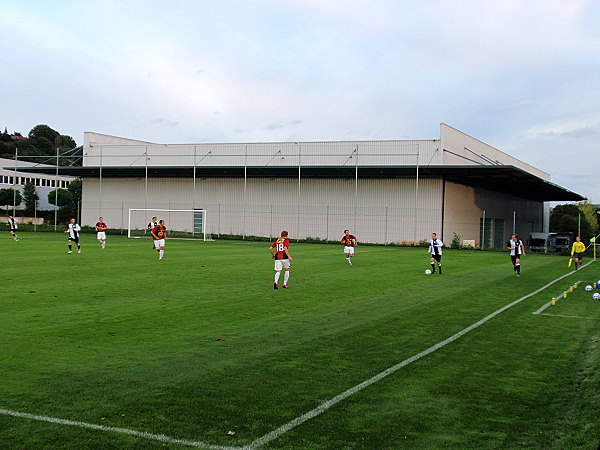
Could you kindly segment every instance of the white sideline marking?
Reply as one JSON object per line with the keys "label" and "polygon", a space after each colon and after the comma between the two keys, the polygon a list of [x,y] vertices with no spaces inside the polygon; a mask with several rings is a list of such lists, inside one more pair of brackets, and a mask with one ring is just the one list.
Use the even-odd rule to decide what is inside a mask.
{"label": "white sideline marking", "polygon": [[326,411],[336,404],[404,367],[430,354],[470,332],[520,302],[535,295],[561,280],[577,272],[573,271],[559,277],[540,288],[524,296],[501,308],[461,331],[417,354],[383,371],[369,379],[357,385],[326,401],[317,407],[257,439],[243,448],[247,449],[254,449],[266,444],[278,438],[287,432]]}
{"label": "white sideline marking", "polygon": [[47,422],[62,425],[66,425],[95,430],[112,432],[130,435],[160,442],[179,445],[216,450],[240,450],[240,447],[233,447],[214,445],[198,441],[191,441],[183,439],[178,439],[159,434],[155,434],[127,429],[100,425],[45,416],[36,415],[4,409],[0,409],[0,414],[21,418]]}
{"label": "white sideline marking", "polygon": [[546,313],[542,313],[538,315],[547,316],[557,317],[572,318],[576,318],[590,320],[600,320],[600,318],[586,317],[582,316],[568,315],[556,314]]}
{"label": "white sideline marking", "polygon": [[[549,303],[544,304],[544,305],[534,312],[532,314],[538,315],[540,314],[546,309],[550,306],[552,305],[552,301],[547,302]],[[564,293],[561,293],[555,297],[556,299],[557,302],[563,294]],[[576,284],[583,282],[581,281],[577,281]]]}

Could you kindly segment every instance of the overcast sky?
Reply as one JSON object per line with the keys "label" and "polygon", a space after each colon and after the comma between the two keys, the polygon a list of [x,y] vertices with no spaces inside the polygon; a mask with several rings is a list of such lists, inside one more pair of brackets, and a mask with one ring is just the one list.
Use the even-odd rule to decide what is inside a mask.
{"label": "overcast sky", "polygon": [[44,123],[82,143],[84,130],[162,143],[388,139],[437,139],[442,121],[551,174],[553,181],[600,203],[600,3],[592,0],[431,0],[302,0],[206,1],[184,0],[52,1],[0,0],[0,127],[25,134],[36,124]]}

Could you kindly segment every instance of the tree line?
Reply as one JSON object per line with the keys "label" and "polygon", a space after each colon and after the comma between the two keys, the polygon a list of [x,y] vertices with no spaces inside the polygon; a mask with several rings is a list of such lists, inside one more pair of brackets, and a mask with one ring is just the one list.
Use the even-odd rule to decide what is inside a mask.
{"label": "tree line", "polygon": [[19,132],[8,133],[6,126],[4,132],[0,134],[0,158],[13,159],[18,152],[18,160],[39,163],[55,165],[57,148],[60,156],[58,161],[61,166],[73,165],[81,165],[82,153],[82,148],[77,146],[76,142],[70,135],[64,135],[44,124],[40,124],[33,127],[25,137]]}
{"label": "tree line", "polygon": [[580,236],[586,241],[598,234],[599,230],[599,217],[597,208],[593,204],[588,201],[585,201],[574,204],[561,204],[553,208],[550,217],[549,228],[551,232],[573,232],[576,236],[580,227],[581,230]]}

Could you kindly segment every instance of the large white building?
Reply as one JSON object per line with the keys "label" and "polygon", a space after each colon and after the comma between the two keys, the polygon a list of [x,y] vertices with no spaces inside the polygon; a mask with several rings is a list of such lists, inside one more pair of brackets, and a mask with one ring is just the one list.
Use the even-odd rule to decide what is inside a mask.
{"label": "large white building", "polygon": [[[187,144],[159,144],[93,133],[85,133],[83,166],[64,169],[64,174],[83,177],[82,224],[92,225],[101,214],[110,226],[127,228],[128,209],[135,208],[178,209],[207,209],[207,231],[213,235],[222,234],[273,236],[286,228],[292,237],[305,238],[338,239],[347,227],[364,242],[382,243],[423,240],[435,232],[448,242],[457,234],[463,240],[487,247],[503,245],[514,229],[524,236],[547,229],[547,209],[544,202],[582,200],[581,196],[551,182],[550,175],[443,123],[438,139],[424,140]],[[162,214],[171,219],[171,228],[186,230],[193,228],[193,216]],[[147,218],[140,219],[135,216],[133,227],[143,227]]]}

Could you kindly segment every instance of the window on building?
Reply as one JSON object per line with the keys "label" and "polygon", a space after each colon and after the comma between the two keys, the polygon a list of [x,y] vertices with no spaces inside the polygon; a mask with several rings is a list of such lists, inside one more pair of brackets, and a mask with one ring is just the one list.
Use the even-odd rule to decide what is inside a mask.
{"label": "window on building", "polygon": [[494,248],[501,249],[499,248],[504,248],[505,238],[506,240],[505,231],[505,219],[494,219]]}
{"label": "window on building", "polygon": [[484,219],[480,217],[480,248],[491,248],[493,243],[492,228],[492,219],[488,218]]}

